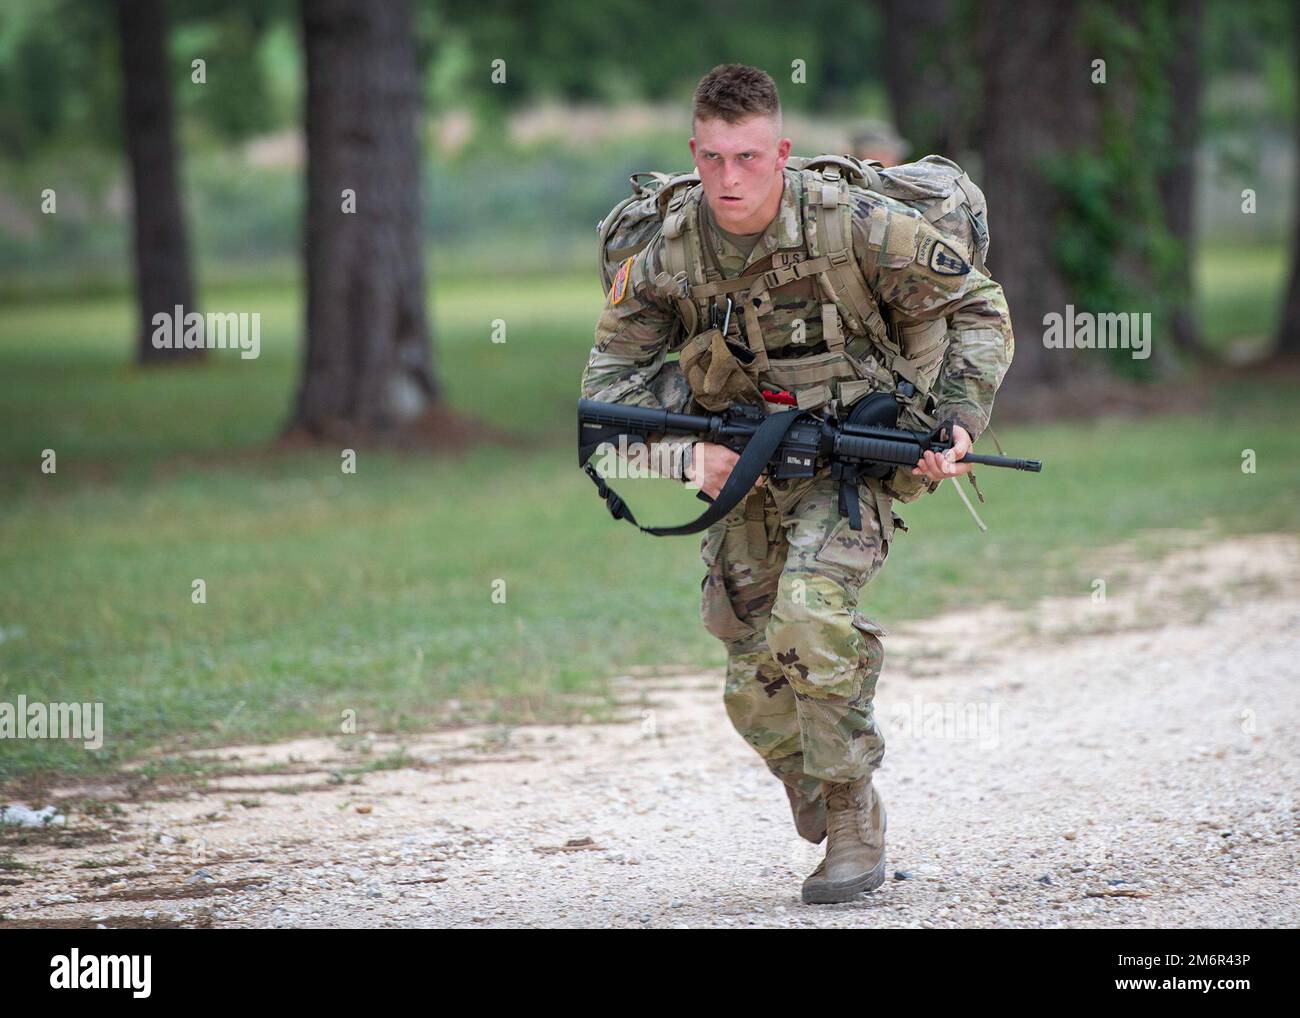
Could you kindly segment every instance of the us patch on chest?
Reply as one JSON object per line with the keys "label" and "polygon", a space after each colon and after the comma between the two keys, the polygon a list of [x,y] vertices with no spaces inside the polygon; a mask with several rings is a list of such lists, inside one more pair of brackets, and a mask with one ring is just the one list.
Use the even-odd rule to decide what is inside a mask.
{"label": "us patch on chest", "polygon": [[941,275],[964,275],[970,271],[970,266],[956,249],[941,239],[930,237],[925,237],[919,247],[915,261],[925,266],[933,273]]}

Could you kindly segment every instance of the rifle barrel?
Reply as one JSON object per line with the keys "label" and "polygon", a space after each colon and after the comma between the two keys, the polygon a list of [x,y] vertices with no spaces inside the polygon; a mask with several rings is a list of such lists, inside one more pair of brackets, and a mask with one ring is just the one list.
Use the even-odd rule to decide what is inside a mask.
{"label": "rifle barrel", "polygon": [[974,464],[994,466],[1032,472],[1042,472],[1042,462],[1037,460],[1021,459],[996,455],[968,454],[959,462],[969,462]]}

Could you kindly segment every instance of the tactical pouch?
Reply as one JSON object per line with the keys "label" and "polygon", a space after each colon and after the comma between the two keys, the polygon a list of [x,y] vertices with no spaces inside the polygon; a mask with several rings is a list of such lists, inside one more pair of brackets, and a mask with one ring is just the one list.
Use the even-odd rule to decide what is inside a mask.
{"label": "tactical pouch", "polygon": [[884,482],[884,490],[894,499],[905,504],[914,501],[924,493],[935,490],[940,482],[931,481],[923,475],[912,475],[913,466],[898,467]]}
{"label": "tactical pouch", "polygon": [[911,365],[924,389],[928,390],[934,383],[940,371],[949,343],[949,332],[946,319],[927,322],[900,324],[896,333],[897,341],[903,355]]}
{"label": "tactical pouch", "polygon": [[[922,494],[935,491],[942,482],[930,480],[923,475],[912,475],[913,464],[899,467],[883,480],[883,488],[890,497],[901,503],[909,503],[919,498]],[[906,407],[901,410],[898,425],[911,430],[927,430],[925,425],[919,420]]]}
{"label": "tactical pouch", "polygon": [[755,355],[746,348],[726,341],[719,328],[714,327],[694,337],[683,347],[680,357],[681,370],[689,385],[696,401],[707,410],[720,411],[736,403],[762,403],[762,395],[754,379],[745,368],[753,362]]}

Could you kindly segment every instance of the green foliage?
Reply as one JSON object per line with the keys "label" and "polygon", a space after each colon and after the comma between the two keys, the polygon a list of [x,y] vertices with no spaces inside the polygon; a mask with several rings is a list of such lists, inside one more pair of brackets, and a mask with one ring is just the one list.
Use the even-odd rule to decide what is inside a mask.
{"label": "green foliage", "polygon": [[[52,148],[78,146],[99,156],[121,147],[121,73],[114,3],[73,0],[11,0],[0,8],[0,140],[6,160],[29,160]],[[165,6],[171,19],[168,44],[174,105],[180,120],[225,142],[291,124],[298,115],[300,61],[292,34],[296,6],[288,0],[178,0]],[[191,60],[202,57],[207,63],[208,84],[191,83]]]}
{"label": "green foliage", "polygon": [[1207,0],[1204,5],[1203,58],[1208,76],[1261,75],[1267,85],[1268,105],[1258,112],[1245,110],[1239,105],[1218,111],[1221,127],[1240,122],[1244,116],[1256,121],[1250,126],[1258,126],[1258,117],[1280,125],[1292,123],[1297,111],[1296,76],[1296,58],[1292,44],[1295,34],[1294,20],[1298,11],[1292,0],[1252,0],[1248,4],[1236,0]]}
{"label": "green foliage", "polygon": [[[173,67],[174,97],[178,118],[199,135],[211,134],[220,143],[236,142],[293,123],[300,114],[301,59],[295,34],[298,6],[290,0],[174,0],[168,5],[172,23],[168,46]],[[192,61],[205,60],[206,83],[192,81]]]}
{"label": "green foliage", "polygon": [[[650,8],[634,0],[610,0],[576,10],[572,0],[543,0],[522,6],[509,0],[482,0],[472,3],[451,0],[421,19],[421,33],[443,96],[461,106],[471,102],[512,106],[542,98],[615,103],[638,98],[688,101],[698,78],[717,64],[736,61],[754,64],[771,73],[781,90],[783,104],[793,109],[845,109],[861,99],[863,83],[878,80],[878,68],[872,57],[881,47],[875,7],[809,0],[795,11],[775,0],[723,0],[707,5],[665,0]],[[797,58],[807,65],[807,84],[791,83],[791,64]],[[491,63],[506,60],[506,82],[491,84]],[[442,64],[455,64],[455,74]]]}
{"label": "green foliage", "polygon": [[[171,51],[177,68],[172,79],[181,83],[174,90],[178,114],[204,126],[224,140],[239,140],[272,129],[277,123],[267,96],[267,79],[258,38],[250,24],[232,14],[197,25],[177,27],[172,36]],[[204,59],[206,82],[193,82],[191,61]]]}
{"label": "green foliage", "polygon": [[120,143],[119,85],[112,4],[85,4],[72,0],[12,0],[0,7],[0,151],[7,160],[23,160],[71,139],[107,148]]}
{"label": "green foliage", "polygon": [[[1203,51],[1205,102],[1203,118],[1207,175],[1238,192],[1248,187],[1256,192],[1260,211],[1292,207],[1289,174],[1269,174],[1268,165],[1287,158],[1294,149],[1295,125],[1300,114],[1300,90],[1297,86],[1296,18],[1300,18],[1300,8],[1290,0],[1255,0],[1247,4],[1230,0],[1209,0],[1204,9]],[[1244,217],[1258,240],[1272,240],[1294,234],[1293,217],[1262,214]]]}

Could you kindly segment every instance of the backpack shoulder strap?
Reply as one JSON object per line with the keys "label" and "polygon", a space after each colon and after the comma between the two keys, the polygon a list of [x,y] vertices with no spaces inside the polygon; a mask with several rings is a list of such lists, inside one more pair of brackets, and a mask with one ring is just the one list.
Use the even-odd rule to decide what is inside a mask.
{"label": "backpack shoulder strap", "polygon": [[852,252],[852,223],[853,207],[846,182],[840,179],[834,166],[823,170],[819,198],[808,219],[814,220],[808,236],[809,245],[816,257],[825,257],[830,265],[821,275],[823,288],[851,330],[867,337],[874,352],[896,380],[908,383],[912,394],[903,397],[920,420],[932,427],[934,419],[930,411],[934,402],[916,366],[903,354],[896,328],[885,320]]}
{"label": "backpack shoulder strap", "polygon": [[661,190],[660,205],[663,226],[665,271],[671,276],[683,275],[688,285],[702,283],[705,279],[701,263],[698,235],[698,204],[700,188],[697,174],[688,174],[675,178]]}
{"label": "backpack shoulder strap", "polygon": [[810,177],[805,184],[806,204],[804,222],[808,247],[814,259],[825,259],[826,268],[818,275],[824,295],[832,302],[851,332],[867,335],[877,346],[888,342],[888,330],[878,306],[863,277],[852,250],[852,205],[847,181],[843,180],[838,168],[831,164],[820,171],[804,170]]}

